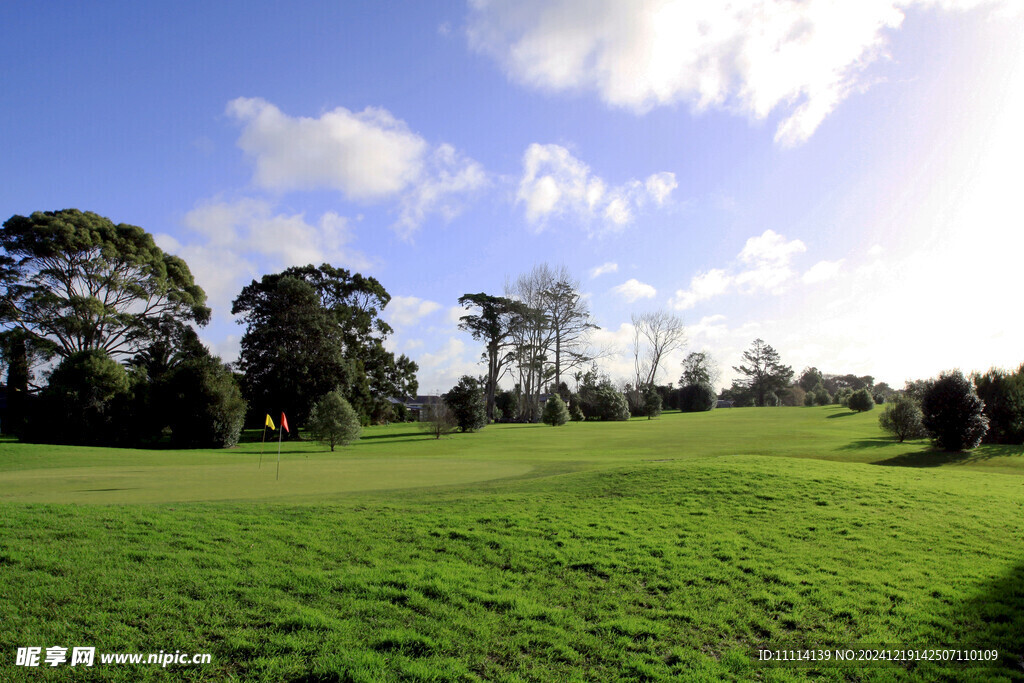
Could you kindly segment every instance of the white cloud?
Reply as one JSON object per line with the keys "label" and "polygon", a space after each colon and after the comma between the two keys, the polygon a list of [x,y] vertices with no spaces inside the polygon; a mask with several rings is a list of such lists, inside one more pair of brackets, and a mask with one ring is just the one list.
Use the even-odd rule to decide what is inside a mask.
{"label": "white cloud", "polygon": [[384,311],[393,325],[402,326],[414,325],[426,316],[441,308],[440,304],[413,296],[393,296]]}
{"label": "white cloud", "polygon": [[634,302],[642,298],[651,298],[655,297],[657,292],[655,288],[649,284],[643,283],[634,278],[632,278],[613,288],[613,291],[630,303]]}
{"label": "white cloud", "polygon": [[471,310],[458,306],[454,306],[449,308],[446,315],[446,319],[449,324],[457,326],[461,321],[461,317],[469,314]]}
{"label": "white cloud", "polygon": [[369,261],[359,252],[347,247],[354,237],[347,219],[333,212],[326,212],[313,222],[308,222],[303,213],[293,214],[277,213],[270,202],[254,199],[243,199],[231,202],[213,200],[199,205],[184,216],[184,224],[199,241],[186,243],[164,236],[160,238],[189,264],[198,284],[206,291],[212,308],[224,315],[229,311],[231,301],[246,281],[257,276],[258,271],[277,270],[293,266],[327,262],[360,270],[368,269]]}
{"label": "white cloud", "polygon": [[465,342],[455,337],[449,337],[436,351],[422,354],[414,358],[420,369],[417,374],[421,393],[444,393],[456,384],[459,378],[464,375],[478,376],[482,371],[475,359],[470,360],[465,357],[467,349]]}
{"label": "white cloud", "polygon": [[652,0],[642,3],[607,0],[473,0],[467,33],[471,47],[498,60],[513,80],[546,91],[595,91],[608,104],[642,113],[654,107],[687,101],[698,111],[716,106],[761,120],[780,109],[785,116],[776,129],[775,140],[786,146],[806,141],[843,99],[862,86],[864,69],[885,55],[887,35],[902,25],[905,9],[936,4],[945,9],[969,9],[978,5],[1010,6],[1010,1],[954,0],[860,0],[855,2],[772,0],[750,0],[729,3],[682,0]]}
{"label": "white cloud", "polygon": [[686,310],[705,300],[722,295],[734,289],[747,294],[762,290],[779,295],[795,275],[789,263],[795,256],[806,251],[806,247],[800,239],[788,240],[783,236],[769,229],[759,236],[749,238],[737,257],[738,268],[731,273],[724,269],[713,269],[699,273],[692,278],[688,290],[678,290],[668,303],[677,310]]}
{"label": "white cloud", "polygon": [[841,269],[844,259],[836,261],[820,261],[813,266],[803,275],[802,280],[805,284],[814,284],[823,282],[832,279],[837,276]]}
{"label": "white cloud", "polygon": [[666,203],[672,191],[678,186],[673,173],[665,172],[653,174],[644,183],[634,179],[622,185],[610,188],[603,179],[593,174],[588,166],[577,158],[566,148],[555,144],[544,145],[532,143],[523,155],[523,171],[515,201],[524,205],[527,221],[542,230],[550,216],[570,216],[586,224],[598,223],[609,229],[620,229],[633,222],[636,212],[651,201],[660,206]]}
{"label": "white cloud", "polygon": [[348,199],[360,201],[399,200],[401,213],[394,227],[406,238],[422,223],[428,213],[438,213],[448,220],[461,210],[457,197],[483,187],[488,180],[482,166],[445,143],[434,147],[385,109],[369,107],[358,113],[339,107],[314,118],[289,116],[272,104],[260,98],[238,98],[228,103],[227,113],[244,126],[237,145],[255,162],[254,182],[261,188],[279,192],[327,189],[339,191]]}
{"label": "white cloud", "polygon": [[699,339],[714,340],[722,338],[727,332],[727,328],[724,323],[726,316],[719,314],[709,316],[705,316],[695,325],[687,327],[687,332],[691,339],[695,341]]}
{"label": "white cloud", "polygon": [[618,264],[614,262],[607,262],[590,270],[590,278],[594,279],[604,274],[613,273],[618,271]]}
{"label": "white cloud", "polygon": [[708,271],[699,273],[691,279],[689,290],[677,290],[676,294],[670,301],[670,305],[679,310],[685,310],[693,307],[700,301],[720,295],[726,292],[733,282],[733,277],[721,269],[713,269]]}

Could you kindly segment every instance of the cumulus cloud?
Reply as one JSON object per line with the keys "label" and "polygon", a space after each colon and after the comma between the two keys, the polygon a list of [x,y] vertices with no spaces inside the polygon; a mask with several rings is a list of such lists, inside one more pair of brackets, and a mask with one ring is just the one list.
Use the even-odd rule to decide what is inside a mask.
{"label": "cumulus cloud", "polygon": [[589,273],[592,280],[604,274],[618,272],[618,264],[614,262],[606,262],[606,263],[591,269]]}
{"label": "cumulus cloud", "polygon": [[263,189],[281,192],[330,189],[338,191],[351,200],[369,202],[396,200],[400,203],[400,215],[394,227],[406,237],[421,224],[428,213],[438,213],[448,219],[460,211],[458,197],[486,185],[486,174],[481,166],[445,143],[434,147],[385,109],[372,107],[356,112],[340,107],[321,114],[318,118],[290,116],[271,103],[259,98],[238,98],[228,103],[227,114],[243,126],[238,145],[254,162],[254,183]]}
{"label": "cumulus cloud", "polygon": [[246,198],[235,201],[214,200],[200,204],[184,216],[184,225],[197,239],[186,244],[167,236],[161,236],[162,243],[186,260],[197,280],[207,293],[213,308],[226,314],[231,301],[246,281],[256,277],[259,271],[276,270],[294,266],[327,262],[360,270],[369,268],[367,257],[348,246],[354,236],[348,219],[333,212],[325,212],[317,220],[309,221],[303,213],[291,214],[277,212],[272,204],[263,200]]}
{"label": "cumulus cloud", "polygon": [[514,81],[546,91],[595,91],[607,104],[643,113],[654,107],[686,101],[698,111],[716,107],[762,120],[778,109],[785,115],[774,133],[778,144],[791,145],[806,141],[840,102],[863,85],[865,68],[885,55],[887,36],[903,24],[905,10],[918,6],[938,6],[946,10],[969,9],[979,5],[1010,6],[1009,0],[866,0],[856,2],[761,0],[728,3],[685,0],[651,0],[641,3],[612,0],[472,0],[467,34],[472,48],[495,58]]}
{"label": "cumulus cloud", "polygon": [[620,229],[633,222],[637,211],[650,202],[658,206],[665,204],[678,184],[673,173],[663,172],[653,174],[644,182],[635,179],[618,186],[609,187],[605,180],[593,174],[589,166],[577,158],[565,147],[554,144],[543,145],[533,142],[523,155],[523,170],[516,197],[517,204],[523,204],[527,221],[541,230],[551,216],[572,217],[588,225],[598,224],[611,229]]}
{"label": "cumulus cloud", "polygon": [[440,304],[413,296],[393,296],[385,310],[389,320],[393,325],[402,326],[414,325],[427,315],[441,308]]}
{"label": "cumulus cloud", "polygon": [[656,296],[656,290],[653,286],[641,282],[634,278],[632,278],[613,288],[613,291],[628,302],[631,303],[643,298],[652,298]]}
{"label": "cumulus cloud", "polygon": [[843,259],[836,261],[820,261],[813,266],[803,275],[802,280],[805,284],[814,284],[833,279],[841,270]]}
{"label": "cumulus cloud", "polygon": [[788,240],[783,236],[769,229],[759,236],[749,238],[737,258],[737,264],[732,273],[725,269],[713,269],[699,273],[692,278],[688,289],[678,290],[670,300],[670,305],[679,311],[693,308],[697,303],[723,294],[734,289],[744,293],[766,291],[776,294],[781,293],[795,276],[791,263],[793,257],[806,251],[806,247],[800,239]]}

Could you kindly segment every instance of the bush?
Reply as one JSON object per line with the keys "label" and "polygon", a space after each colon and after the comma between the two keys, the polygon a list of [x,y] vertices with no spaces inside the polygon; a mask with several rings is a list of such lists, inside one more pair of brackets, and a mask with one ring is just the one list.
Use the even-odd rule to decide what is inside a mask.
{"label": "bush", "polygon": [[844,406],[848,406],[848,402],[853,393],[852,389],[848,387],[845,387],[836,392],[833,398],[834,403]]}
{"label": "bush", "polygon": [[815,394],[812,392],[807,392],[804,397],[803,404],[805,406],[810,407],[815,405]]}
{"label": "bush", "polygon": [[649,419],[660,416],[662,409],[662,398],[659,392],[653,388],[649,388],[644,395],[644,414]]}
{"label": "bush", "polygon": [[70,354],[52,372],[48,386],[41,392],[40,399],[33,408],[28,434],[29,439],[46,443],[64,443],[90,445],[113,445],[119,441],[120,432],[131,427],[117,415],[130,403],[130,383],[125,368],[99,349]]}
{"label": "bush", "polygon": [[445,404],[449,407],[457,425],[463,433],[480,429],[487,425],[486,404],[483,388],[478,380],[467,375],[461,378],[455,387],[442,397]]}
{"label": "bush", "polygon": [[765,394],[762,406],[773,407],[779,406],[781,402],[779,397],[774,391],[770,391]]}
{"label": "bush", "polygon": [[1024,364],[1014,373],[1008,373],[994,368],[983,375],[973,377],[978,396],[985,402],[984,412],[989,421],[989,430],[984,440],[988,442],[1010,444],[1024,444]]}
{"label": "bush", "polygon": [[808,405],[806,402],[807,393],[798,383],[784,389],[780,398],[783,406],[795,406]]}
{"label": "bush", "polygon": [[575,422],[580,422],[585,420],[584,414],[578,403],[579,402],[574,401],[571,406],[570,411],[570,419]]}
{"label": "bush", "polygon": [[340,392],[334,391],[323,396],[315,403],[311,411],[308,423],[308,428],[312,437],[321,443],[328,446],[333,453],[336,445],[345,446],[359,439],[361,427],[359,418],[348,402],[343,397]]}
{"label": "bush", "polygon": [[688,385],[680,389],[680,409],[684,412],[698,412],[707,411],[713,409],[717,403],[717,396],[710,384],[702,383]]}
{"label": "bush", "polygon": [[157,391],[162,395],[161,404],[168,407],[167,422],[172,432],[172,443],[179,447],[190,448],[228,448],[236,445],[243,426],[247,407],[233,374],[217,358],[208,356],[189,360],[176,366],[170,373]]}
{"label": "bush", "polygon": [[458,425],[453,413],[446,403],[441,401],[423,406],[420,412],[419,426],[421,430],[433,436],[437,439],[452,432]]}
{"label": "bush", "polygon": [[610,382],[606,381],[599,384],[594,392],[594,402],[595,416],[602,420],[609,421],[624,421],[630,419],[630,412],[626,397],[612,386]]}
{"label": "bush", "polygon": [[981,441],[988,429],[988,420],[984,413],[984,402],[977,396],[973,383],[957,370],[940,374],[939,378],[924,393],[921,406],[924,426],[931,434],[937,446],[948,451],[970,450],[977,446]]}
{"label": "bush", "polygon": [[860,389],[852,394],[848,400],[848,407],[852,410],[858,412],[863,412],[872,410],[876,404],[874,398],[867,389]]}
{"label": "bush", "polygon": [[551,426],[561,426],[568,422],[570,417],[569,411],[565,403],[557,392],[549,397],[544,406],[542,414],[542,421]]}
{"label": "bush", "polygon": [[879,417],[879,424],[882,429],[893,434],[902,442],[907,439],[915,439],[925,436],[926,432],[922,422],[922,411],[915,400],[907,396],[898,395],[888,402]]}
{"label": "bush", "polygon": [[815,405],[822,406],[833,404],[833,396],[825,389],[824,388],[814,392],[815,400]]}
{"label": "bush", "polygon": [[882,393],[877,393],[873,395],[873,399],[876,405],[883,405],[886,401],[886,396]]}
{"label": "bush", "polygon": [[510,422],[514,420],[518,412],[519,404],[519,394],[514,392],[509,391],[499,390],[496,395],[495,400],[495,421],[505,421]]}

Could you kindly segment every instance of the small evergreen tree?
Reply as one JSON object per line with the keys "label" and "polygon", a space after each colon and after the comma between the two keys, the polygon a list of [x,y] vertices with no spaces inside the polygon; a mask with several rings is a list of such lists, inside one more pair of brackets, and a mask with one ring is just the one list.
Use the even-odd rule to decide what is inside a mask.
{"label": "small evergreen tree", "polygon": [[713,388],[709,384],[701,383],[684,386],[680,391],[680,410],[684,412],[698,412],[707,411],[713,409],[717,403],[717,397]]}
{"label": "small evergreen tree", "polygon": [[815,394],[812,392],[807,392],[804,397],[803,405],[809,407],[815,405]]}
{"label": "small evergreen tree", "polygon": [[350,405],[337,390],[323,396],[314,404],[309,417],[308,428],[313,438],[325,445],[333,452],[336,445],[345,446],[357,440],[361,432],[360,420]]}
{"label": "small evergreen tree", "polygon": [[988,419],[984,414],[984,402],[978,397],[973,384],[958,370],[940,374],[939,378],[926,391],[922,399],[923,424],[932,435],[936,445],[947,451],[971,450],[980,443],[988,429]]}
{"label": "small evergreen tree", "polygon": [[578,403],[574,401],[571,406],[570,411],[570,419],[575,422],[580,422],[585,420],[584,414]]}
{"label": "small evergreen tree", "polygon": [[660,416],[662,409],[662,399],[660,393],[654,388],[650,386],[644,394],[644,414],[650,419]]}
{"label": "small evergreen tree", "polygon": [[570,417],[569,411],[565,403],[557,392],[549,397],[544,406],[542,414],[542,421],[551,426],[561,426],[568,422]]}
{"label": "small evergreen tree", "polygon": [[1010,444],[1024,444],[1024,364],[1014,374],[996,369],[990,370],[983,375],[976,375],[973,379],[978,394],[985,404],[984,412],[989,421],[989,430],[985,438],[987,442]]}
{"label": "small evergreen tree", "polygon": [[867,389],[860,389],[852,394],[849,398],[847,404],[850,409],[857,412],[863,412],[872,410],[875,406],[875,402],[874,398]]}
{"label": "small evergreen tree", "polygon": [[922,412],[916,401],[908,396],[896,395],[885,407],[879,417],[879,424],[882,429],[891,433],[896,436],[899,442],[924,436],[926,432],[922,422]]}
{"label": "small evergreen tree", "polygon": [[486,400],[483,387],[477,379],[465,374],[459,381],[456,386],[442,397],[445,403],[449,407],[460,430],[464,433],[481,429],[487,425]]}
{"label": "small evergreen tree", "polygon": [[823,386],[820,390],[813,392],[815,397],[815,405],[822,406],[833,404],[833,397]]}

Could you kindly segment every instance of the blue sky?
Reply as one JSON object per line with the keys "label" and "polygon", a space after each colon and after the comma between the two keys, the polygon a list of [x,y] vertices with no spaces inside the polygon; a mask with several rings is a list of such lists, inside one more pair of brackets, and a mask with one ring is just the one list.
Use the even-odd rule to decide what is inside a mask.
{"label": "blue sky", "polygon": [[[1019,206],[1024,150],[1024,16],[1014,2],[895,0],[838,3],[759,0],[735,4],[572,0],[473,2],[177,3],[5,3],[0,8],[3,98],[0,102],[0,215],[75,207],[146,228],[166,250],[182,255],[209,296],[215,319],[200,335],[227,360],[236,358],[241,328],[230,319],[230,301],[250,279],[293,265],[325,261],[376,276],[394,297],[386,315],[397,330],[390,344],[419,362],[422,390],[446,391],[463,372],[479,373],[479,346],[456,329],[458,296],[468,292],[501,293],[505,281],[542,262],[566,266],[579,278],[599,325],[598,343],[627,350],[631,314],[666,308],[686,322],[689,346],[671,358],[661,381],[677,380],[682,352],[706,348],[720,362],[726,384],[744,348],[761,336],[797,370],[812,364],[827,372],[871,374],[894,385],[956,366],[968,371],[1024,362],[1024,321],[1009,311],[1020,290],[1018,267],[1024,241]],[[619,380],[629,375],[629,358],[611,355],[601,366]]]}

